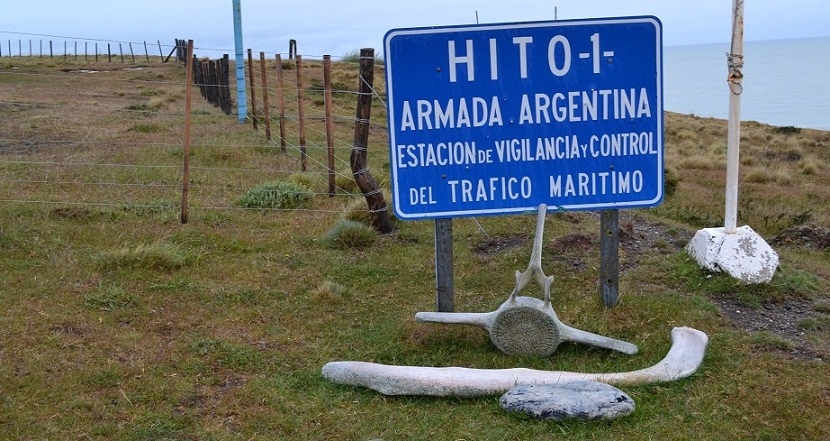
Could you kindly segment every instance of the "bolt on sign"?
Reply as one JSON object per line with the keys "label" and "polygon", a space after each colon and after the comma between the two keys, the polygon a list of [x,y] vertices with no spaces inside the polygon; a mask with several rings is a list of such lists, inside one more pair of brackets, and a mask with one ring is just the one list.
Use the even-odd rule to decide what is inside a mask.
{"label": "bolt on sign", "polygon": [[390,155],[395,214],[400,218],[413,220],[508,214],[535,210],[542,203],[559,210],[599,210],[657,206],[663,199],[663,148],[662,25],[657,17],[646,16],[565,21],[394,29],[384,37]]}

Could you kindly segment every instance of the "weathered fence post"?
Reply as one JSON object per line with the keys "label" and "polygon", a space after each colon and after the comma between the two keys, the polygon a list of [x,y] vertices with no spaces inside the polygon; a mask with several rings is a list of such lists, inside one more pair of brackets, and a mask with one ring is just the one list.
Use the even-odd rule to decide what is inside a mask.
{"label": "weathered fence post", "polygon": [[296,53],[295,57],[297,80],[298,111],[299,133],[299,140],[301,155],[301,171],[306,171],[307,167],[307,156],[305,131],[304,102],[304,94],[302,76],[302,56]]}
{"label": "weathered fence post", "polygon": [[193,64],[193,78],[194,84],[198,86],[200,90],[201,95],[206,98],[206,87],[205,83],[203,69],[204,71],[204,64],[194,59],[192,62]]}
{"label": "weathered fence post", "polygon": [[374,49],[366,48],[360,50],[360,67],[358,97],[355,124],[353,147],[350,157],[350,165],[355,181],[362,192],[367,202],[372,226],[380,232],[386,234],[393,232],[393,228],[389,218],[387,205],[384,199],[382,190],[372,176],[366,164],[372,99],[373,77]]}
{"label": "weathered fence post", "polygon": [[111,45],[109,42],[107,45],[108,59],[110,63],[112,62]]}
{"label": "weathered fence post", "polygon": [[270,113],[268,96],[267,81],[265,57],[265,52],[261,51],[260,54],[261,86],[263,95],[263,110],[265,121],[265,130],[266,138],[269,142],[271,138]]}
{"label": "weathered fence post", "polygon": [[331,82],[331,55],[324,55],[323,59],[324,75],[324,96],[326,129],[328,173],[328,189],[330,198],[335,196],[335,172],[334,149],[334,130],[332,116],[333,112]]}
{"label": "weathered fence post", "polygon": [[122,65],[124,62],[124,55],[123,50],[122,43],[119,43],[119,46],[120,58]]}
{"label": "weathered fence post", "polygon": [[278,110],[279,120],[280,141],[281,151],[286,153],[285,123],[285,101],[282,64],[280,53],[275,55],[276,65],[277,87]]}
{"label": "weathered fence post", "polygon": [[250,86],[251,116],[253,123],[253,128],[256,130],[258,127],[256,107],[255,92],[255,82],[253,73],[253,69],[252,50],[247,48],[248,64],[248,69],[250,81]]}
{"label": "weathered fence post", "polygon": [[143,45],[144,45],[146,61],[149,62],[150,62],[148,49],[146,41],[143,41]]}
{"label": "weathered fence post", "polygon": [[133,50],[132,43],[130,42],[128,42],[129,46],[129,48],[131,56],[132,62],[135,63],[135,56]]}
{"label": "weathered fence post", "polygon": [[221,107],[224,112],[229,115],[233,112],[233,102],[231,98],[229,68],[229,54],[224,54],[220,64],[221,68],[220,78],[221,94]]}
{"label": "weathered fence post", "polygon": [[184,134],[183,177],[182,194],[181,223],[185,225],[188,221],[188,202],[189,180],[190,135],[191,115],[192,88],[193,62],[193,40],[188,40],[187,49],[186,89],[185,113]]}
{"label": "weathered fence post", "polygon": [[216,64],[209,60],[205,63],[207,70],[207,78],[206,80],[207,84],[206,88],[207,98],[208,102],[215,105],[218,104],[218,100],[217,96],[218,90],[217,85],[218,81],[217,79]]}

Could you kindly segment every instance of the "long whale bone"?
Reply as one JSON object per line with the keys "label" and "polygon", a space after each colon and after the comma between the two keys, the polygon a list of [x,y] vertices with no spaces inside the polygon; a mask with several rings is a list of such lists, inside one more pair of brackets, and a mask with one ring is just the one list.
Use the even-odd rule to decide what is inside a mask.
{"label": "long whale bone", "polygon": [[641,370],[617,373],[586,373],[538,370],[523,368],[501,369],[479,369],[456,367],[423,367],[387,365],[367,362],[349,361],[329,362],[322,369],[323,377],[335,383],[369,388],[385,395],[412,395],[469,397],[501,394],[519,384],[552,384],[584,380],[601,382],[616,385],[631,385],[669,382],[688,377],[695,373],[702,363],[709,337],[703,332],[689,327],[676,327],[671,330],[672,345],[666,356],[657,364]]}

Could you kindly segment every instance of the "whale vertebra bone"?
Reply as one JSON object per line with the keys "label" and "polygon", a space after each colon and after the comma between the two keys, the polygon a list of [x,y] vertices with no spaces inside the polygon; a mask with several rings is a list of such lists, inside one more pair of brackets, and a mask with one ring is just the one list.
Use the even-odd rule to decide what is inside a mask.
{"label": "whale vertebra bone", "polygon": [[[515,278],[516,284],[508,299],[494,312],[484,313],[417,312],[415,316],[416,322],[475,325],[485,329],[489,334],[491,340],[498,349],[509,355],[533,355],[546,356],[551,355],[562,341],[571,341],[619,351],[628,354],[635,354],[638,350],[636,345],[574,328],[566,325],[560,321],[551,304],[550,291],[554,277],[545,275],[541,267],[542,242],[546,210],[546,204],[541,204],[538,209],[536,232],[531,257],[527,269],[523,272],[516,271]],[[544,301],[531,297],[520,297],[516,295],[528,285],[532,279],[543,289]]]}

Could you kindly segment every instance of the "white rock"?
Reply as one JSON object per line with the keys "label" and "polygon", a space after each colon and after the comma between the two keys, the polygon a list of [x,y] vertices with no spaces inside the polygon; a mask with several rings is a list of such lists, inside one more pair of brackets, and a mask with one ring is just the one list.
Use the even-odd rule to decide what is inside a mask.
{"label": "white rock", "polygon": [[724,272],[745,283],[755,284],[760,283],[767,283],[772,280],[779,263],[779,258],[776,252],[756,233],[748,226],[743,226],[736,229],[735,233],[729,234],[725,233],[724,228],[707,228],[698,231],[687,246],[687,251],[702,268],[717,272]]}

